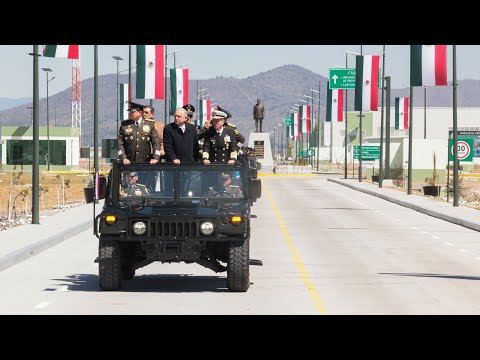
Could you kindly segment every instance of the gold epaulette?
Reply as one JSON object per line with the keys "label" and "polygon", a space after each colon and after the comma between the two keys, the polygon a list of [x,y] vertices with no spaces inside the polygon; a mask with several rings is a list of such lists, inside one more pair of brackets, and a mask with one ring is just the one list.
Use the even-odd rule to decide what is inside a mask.
{"label": "gold epaulette", "polygon": [[233,124],[229,122],[226,124],[225,125],[233,128],[237,128],[236,125]]}

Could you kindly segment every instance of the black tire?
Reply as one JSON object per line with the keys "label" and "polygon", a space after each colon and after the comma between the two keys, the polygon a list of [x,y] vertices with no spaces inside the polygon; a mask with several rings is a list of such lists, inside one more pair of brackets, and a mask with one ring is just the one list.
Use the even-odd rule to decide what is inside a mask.
{"label": "black tire", "polygon": [[134,278],[135,274],[135,270],[124,270],[126,271],[122,271],[122,279],[125,280],[132,280]]}
{"label": "black tire", "polygon": [[99,283],[101,290],[108,291],[120,290],[122,283],[121,260],[121,248],[119,240],[107,239],[100,237],[99,248]]}
{"label": "black tire", "polygon": [[249,239],[246,239],[242,246],[235,247],[231,246],[229,250],[229,257],[227,265],[227,286],[230,291],[235,292],[246,292],[248,289],[250,284],[249,275]]}

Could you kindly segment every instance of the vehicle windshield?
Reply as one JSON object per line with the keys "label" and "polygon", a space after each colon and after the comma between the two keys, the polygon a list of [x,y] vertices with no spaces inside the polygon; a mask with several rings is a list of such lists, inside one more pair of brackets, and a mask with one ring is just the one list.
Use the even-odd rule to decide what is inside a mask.
{"label": "vehicle windshield", "polygon": [[121,200],[138,199],[164,199],[162,200],[175,199],[209,198],[243,199],[245,193],[240,171],[236,169],[229,171],[217,169],[199,170],[194,170],[190,169],[182,170],[172,168],[161,170],[146,170],[124,171],[120,175],[119,196]]}

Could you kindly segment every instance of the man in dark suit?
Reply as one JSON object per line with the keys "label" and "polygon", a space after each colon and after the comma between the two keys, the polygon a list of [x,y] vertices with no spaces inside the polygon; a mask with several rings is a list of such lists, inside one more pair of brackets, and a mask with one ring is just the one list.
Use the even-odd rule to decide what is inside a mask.
{"label": "man in dark suit", "polygon": [[188,116],[186,110],[182,108],[177,108],[174,114],[175,121],[165,126],[164,131],[164,141],[165,157],[167,162],[172,162],[176,164],[179,164],[183,162],[198,162],[198,157],[199,149],[197,132],[194,125],[188,123],[187,120]]}
{"label": "man in dark suit", "polygon": [[237,153],[238,147],[235,141],[235,134],[233,129],[229,127],[224,127],[227,116],[224,112],[215,109],[212,114],[212,125],[206,133],[204,146],[203,149],[203,162],[208,165],[212,162],[228,163],[233,165],[237,159]]}
{"label": "man in dark suit", "polygon": [[160,140],[159,135],[156,129],[154,120],[143,119],[143,105],[130,102],[129,110],[129,119],[122,121],[118,134],[118,142],[119,152],[118,150],[119,159],[123,161],[123,164],[128,165],[131,163],[149,163],[153,164],[157,163],[160,158]]}

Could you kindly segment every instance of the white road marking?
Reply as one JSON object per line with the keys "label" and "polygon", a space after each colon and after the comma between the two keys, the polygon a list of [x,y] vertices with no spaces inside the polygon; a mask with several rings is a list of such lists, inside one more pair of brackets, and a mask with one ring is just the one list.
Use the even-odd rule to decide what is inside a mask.
{"label": "white road marking", "polygon": [[65,292],[69,291],[68,286],[67,284],[67,286],[63,286],[56,290],[61,292]]}
{"label": "white road marking", "polygon": [[42,302],[40,303],[33,308],[36,309],[41,309],[45,308],[50,304],[52,303],[50,302]]}
{"label": "white road marking", "polygon": [[428,234],[428,232],[426,231],[421,231],[422,234]]}

